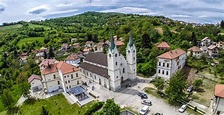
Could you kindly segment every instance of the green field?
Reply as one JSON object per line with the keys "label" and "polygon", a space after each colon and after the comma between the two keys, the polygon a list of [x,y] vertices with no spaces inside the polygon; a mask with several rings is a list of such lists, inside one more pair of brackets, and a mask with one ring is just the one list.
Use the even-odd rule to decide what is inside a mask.
{"label": "green field", "polygon": [[42,42],[44,41],[44,37],[30,37],[28,38],[24,38],[20,40],[17,44],[18,47],[19,45],[20,49],[24,43],[25,46],[25,44],[30,43],[37,41]]}
{"label": "green field", "polygon": [[8,33],[8,32],[12,33],[18,30],[18,29],[22,27],[22,25],[20,24],[15,24],[17,25],[12,25],[8,26],[0,27],[0,33]]}
{"label": "green field", "polygon": [[42,27],[47,30],[51,28],[50,27],[41,25],[33,24],[29,23],[29,28]]}
{"label": "green field", "polygon": [[62,94],[60,94],[55,96],[54,96],[47,99],[37,101],[29,103],[26,101],[20,108],[18,114],[21,115],[37,115],[41,113],[42,107],[43,105],[49,112],[49,114],[56,115],[79,115],[78,112],[79,111],[80,111],[80,115],[84,115],[82,114],[88,109],[95,103],[94,101],[89,103],[86,105],[82,107],[80,107],[76,104],[70,105]]}

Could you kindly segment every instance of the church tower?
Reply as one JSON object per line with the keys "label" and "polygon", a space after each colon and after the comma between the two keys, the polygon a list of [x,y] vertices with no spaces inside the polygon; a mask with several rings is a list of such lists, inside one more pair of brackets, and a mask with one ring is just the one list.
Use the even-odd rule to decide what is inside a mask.
{"label": "church tower", "polygon": [[107,56],[108,70],[108,75],[110,76],[109,80],[110,78],[110,84],[109,82],[110,86],[109,84],[111,90],[115,91],[121,87],[121,78],[119,68],[120,62],[119,53],[117,49],[115,44],[114,39],[115,38],[111,37],[110,44],[110,46],[108,50]]}
{"label": "church tower", "polygon": [[137,64],[136,61],[136,52],[137,54],[136,48],[133,41],[132,34],[130,33],[129,39],[129,43],[127,44],[126,51],[127,66],[128,78],[130,78],[132,80],[136,79],[136,71],[137,73],[136,64]]}

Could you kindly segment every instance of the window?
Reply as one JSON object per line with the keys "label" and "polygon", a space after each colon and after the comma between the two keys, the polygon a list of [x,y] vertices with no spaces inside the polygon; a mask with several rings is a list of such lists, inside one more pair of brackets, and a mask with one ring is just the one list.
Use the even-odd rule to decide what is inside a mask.
{"label": "window", "polygon": [[134,70],[135,72],[135,69]]}
{"label": "window", "polygon": [[135,60],[135,57],[133,57],[133,60]]}
{"label": "window", "polygon": [[161,62],[159,62],[159,66],[161,66]]}
{"label": "window", "polygon": [[109,57],[111,57],[111,54],[109,54]]}
{"label": "window", "polygon": [[123,73],[125,73],[125,68],[123,68]]}
{"label": "window", "polygon": [[70,83],[70,80],[68,80],[68,83]]}
{"label": "window", "polygon": [[69,77],[69,75],[66,76]]}
{"label": "window", "polygon": [[92,77],[92,73],[90,73],[90,77]]}
{"label": "window", "polygon": [[68,87],[71,88],[71,86]]}
{"label": "window", "polygon": [[164,74],[164,70],[163,69],[162,74]]}
{"label": "window", "polygon": [[128,53],[130,53],[130,50],[128,50]]}
{"label": "window", "polygon": [[65,81],[65,84],[67,84],[67,81]]}
{"label": "window", "polygon": [[76,73],[76,77],[78,77],[78,73]]}
{"label": "window", "polygon": [[65,88],[68,89],[68,87]]}
{"label": "window", "polygon": [[165,63],[163,63],[163,67],[165,67]]}
{"label": "window", "polygon": [[169,63],[167,63],[167,67],[169,67]]}
{"label": "window", "polygon": [[117,54],[115,54],[115,57],[117,57]]}
{"label": "window", "polygon": [[58,82],[58,85],[60,85],[60,81],[56,81]]}
{"label": "window", "polygon": [[159,68],[158,73],[160,73],[160,69]]}
{"label": "window", "polygon": [[95,74],[95,78],[96,80],[96,76]]}
{"label": "window", "polygon": [[168,75],[168,71],[166,71],[166,75]]}
{"label": "window", "polygon": [[133,53],[135,53],[135,50],[133,50]]}
{"label": "window", "polygon": [[55,74],[53,75],[54,79],[56,78]]}
{"label": "window", "polygon": [[73,79],[73,74],[71,74],[71,79]]}
{"label": "window", "polygon": [[118,77],[119,76],[115,77],[118,78]]}
{"label": "window", "polygon": [[[88,77],[88,73],[87,71],[87,75]],[[77,76],[76,75],[76,77],[77,77]]]}
{"label": "window", "polygon": [[77,84],[79,84],[79,81],[77,81]]}
{"label": "window", "polygon": [[66,76],[63,77],[66,78]]}
{"label": "window", "polygon": [[114,64],[117,65],[117,62]]}

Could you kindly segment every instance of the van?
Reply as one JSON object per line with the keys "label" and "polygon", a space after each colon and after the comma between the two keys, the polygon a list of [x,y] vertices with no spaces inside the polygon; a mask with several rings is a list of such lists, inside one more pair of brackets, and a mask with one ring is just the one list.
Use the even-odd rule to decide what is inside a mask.
{"label": "van", "polygon": [[149,111],[149,106],[144,106],[140,111],[140,115],[146,115]]}

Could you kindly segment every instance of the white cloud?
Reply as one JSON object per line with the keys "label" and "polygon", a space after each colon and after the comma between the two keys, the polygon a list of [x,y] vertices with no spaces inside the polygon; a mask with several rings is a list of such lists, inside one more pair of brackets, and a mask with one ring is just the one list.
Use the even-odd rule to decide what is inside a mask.
{"label": "white cloud", "polygon": [[144,8],[130,7],[123,7],[121,8],[114,9],[104,10],[100,12],[117,12],[129,14],[136,14],[149,15],[153,15],[157,14],[148,9]]}
{"label": "white cloud", "polygon": [[188,18],[192,16],[187,15],[183,15],[173,14],[171,15],[170,16],[170,17],[175,18]]}
{"label": "white cloud", "polygon": [[41,5],[36,7],[35,7],[29,10],[28,13],[31,14],[35,15],[36,14],[40,14],[46,11],[47,10],[49,10],[51,8],[47,5]]}

